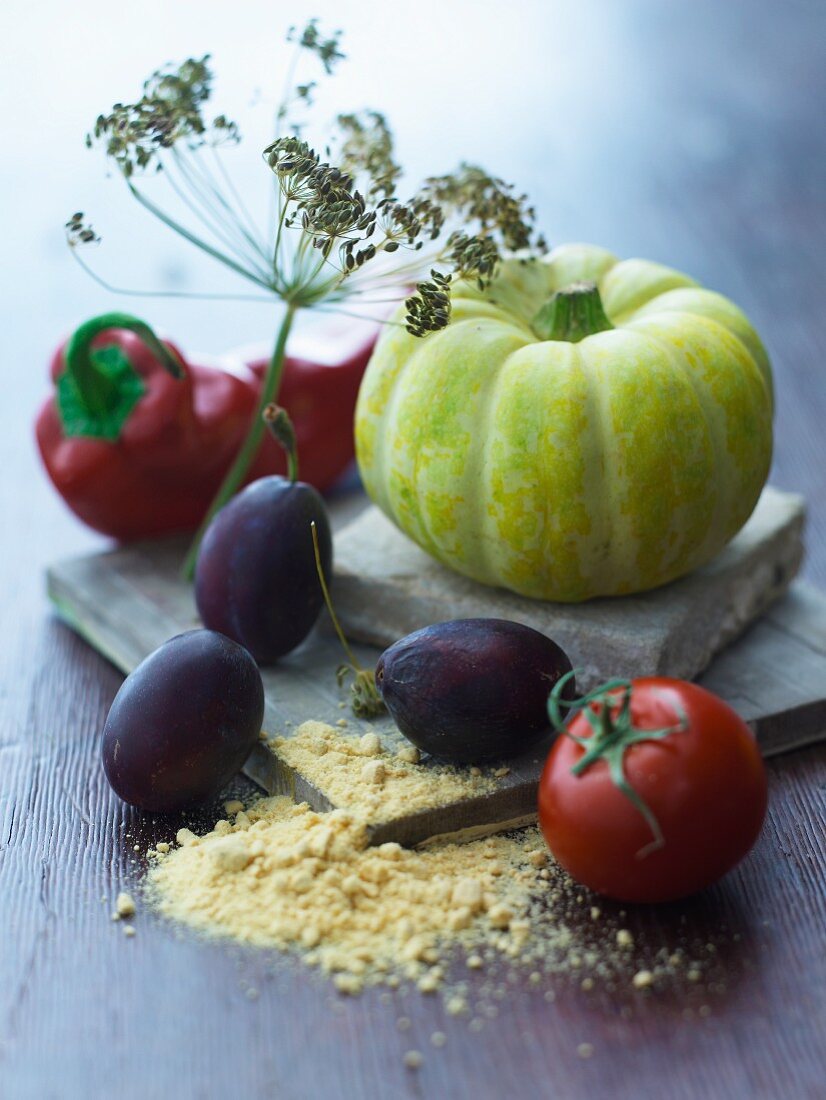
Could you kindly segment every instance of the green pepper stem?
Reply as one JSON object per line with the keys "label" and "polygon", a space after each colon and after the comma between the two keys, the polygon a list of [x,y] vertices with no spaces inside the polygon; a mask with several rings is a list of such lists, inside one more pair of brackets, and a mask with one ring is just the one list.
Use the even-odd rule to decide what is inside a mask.
{"label": "green pepper stem", "polygon": [[94,341],[102,333],[112,329],[132,331],[169,373],[179,379],[185,376],[184,366],[172,350],[162,343],[147,324],[134,316],[119,312],[112,312],[94,317],[78,327],[67,342],[63,354],[64,368],[55,381],[55,403],[66,438],[82,437],[117,443],[133,410],[145,395],[148,387],[141,374],[137,371],[123,348],[116,342],[93,348]]}
{"label": "green pepper stem", "polygon": [[277,394],[283,372],[287,341],[298,306],[289,303],[278,331],[276,342],[264,380],[258,402],[249,431],[215,496],[194,537],[187,554],[182,571],[185,579],[191,580],[194,574],[200,544],[208,527],[215,515],[235,494],[242,485],[261,443],[265,427],[263,416],[265,408],[273,402]]}
{"label": "green pepper stem", "polygon": [[99,413],[107,410],[116,385],[112,378],[100,370],[92,353],[92,343],[101,332],[111,329],[129,330],[135,333],[165,368],[176,378],[183,378],[183,368],[178,360],[145,322],[131,315],[119,312],[111,312],[90,319],[79,326],[68,340],[64,353],[64,359],[67,372],[72,375],[80,396],[90,413]]}
{"label": "green pepper stem", "polygon": [[597,286],[591,282],[576,282],[558,291],[541,308],[532,320],[532,328],[540,339],[576,343],[587,337],[614,327],[606,315]]}
{"label": "green pepper stem", "polygon": [[56,403],[65,436],[103,439],[112,442],[117,441],[132,411],[146,392],[146,383],[130,361],[124,350],[115,343],[97,348],[92,346],[96,338],[103,332],[114,329],[132,331],[169,373],[179,379],[185,376],[183,365],[171,350],[161,342],[149,326],[139,318],[120,312],[111,312],[90,319],[78,327],[67,342],[63,353],[64,369],[56,380]]}

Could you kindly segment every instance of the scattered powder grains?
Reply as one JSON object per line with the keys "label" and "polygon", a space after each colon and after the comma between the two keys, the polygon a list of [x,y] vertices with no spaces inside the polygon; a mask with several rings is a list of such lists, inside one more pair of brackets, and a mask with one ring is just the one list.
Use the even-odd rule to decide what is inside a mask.
{"label": "scattered powder grains", "polygon": [[413,746],[401,748],[395,755],[385,751],[376,733],[366,733],[359,739],[343,737],[339,730],[323,722],[306,721],[289,738],[279,737],[270,742],[277,755],[290,767],[298,771],[335,804],[372,823],[384,822],[426,808],[484,794],[496,789],[495,779],[483,776],[478,768],[475,775],[447,765],[431,765],[426,769],[418,766],[419,753]]}
{"label": "scattered powder grains", "polygon": [[[277,751],[344,807],[323,814],[283,797],[264,798],[246,808],[238,801],[224,805],[228,816],[202,837],[185,827],[177,832],[177,847],[160,842],[151,854],[146,895],[164,915],[207,934],[229,937],[251,945],[293,952],[331,977],[339,992],[353,995],[378,983],[394,989],[407,982],[423,995],[443,994],[447,1015],[467,1018],[471,1030],[479,1029],[522,968],[526,986],[542,986],[545,975],[564,973],[582,990],[591,990],[598,978],[613,988],[648,989],[663,976],[686,970],[689,980],[700,980],[701,964],[665,947],[652,958],[638,958],[632,933],[615,919],[588,905],[581,891],[549,857],[536,827],[461,843],[439,842],[415,851],[390,842],[369,848],[367,823],[462,793],[477,794],[495,784],[490,777],[461,775],[454,769],[424,769],[384,750],[375,733],[348,740],[323,723],[306,722],[291,740],[277,743]],[[482,989],[488,1009],[467,1001],[470,984]],[[116,906],[121,917],[135,912],[133,900],[122,894]]]}
{"label": "scattered powder grains", "polygon": [[128,893],[122,892],[117,895],[114,913],[112,915],[112,920],[119,920],[133,915],[136,911],[136,905],[134,900]]}
{"label": "scattered powder grains", "polygon": [[415,746],[409,745],[399,747],[397,754],[398,760],[417,765],[420,761],[420,752]]}
{"label": "scattered powder grains", "polygon": [[[178,847],[164,854],[157,848],[147,882],[148,896],[164,915],[209,934],[225,936],[253,945],[296,951],[308,963],[331,975],[338,992],[358,995],[366,985],[398,986],[400,980],[412,982],[422,994],[443,993],[447,1014],[460,1016],[469,1010],[461,973],[495,974],[497,962],[524,968],[528,984],[540,984],[543,974],[572,972],[583,989],[593,988],[593,977],[613,978],[627,966],[628,946],[616,946],[616,931],[608,931],[601,946],[574,930],[581,909],[575,885],[553,864],[538,870],[535,857],[541,837],[535,828],[463,843],[440,843],[421,850],[408,850],[392,842],[368,848],[366,826],[349,811],[315,812],[284,797],[263,799],[199,837],[186,828],[178,832]],[[626,975],[625,984],[641,989],[654,982],[654,972],[638,970],[635,980]],[[452,986],[446,979],[448,963],[457,957],[465,962]],[[494,978],[484,977],[496,998]]]}
{"label": "scattered powder grains", "polygon": [[358,750],[361,755],[368,756],[375,756],[382,752],[382,747],[378,735],[373,732],[368,732],[361,737],[358,743]]}
{"label": "scattered powder grains", "polygon": [[[437,992],[444,980],[443,955],[452,946],[465,946],[468,966],[481,969],[488,955],[531,956],[536,870],[529,858],[540,840],[535,828],[512,836],[495,836],[465,844],[442,843],[423,850],[407,850],[392,842],[369,848],[366,826],[347,810],[317,813],[284,797],[263,799],[238,816],[233,824],[223,821],[202,838],[181,829],[178,848],[155,858],[148,882],[150,895],[164,914],[202,930],[255,945],[300,950],[308,962],[331,974],[341,992],[356,993],[366,984],[384,983],[392,972],[414,981],[422,993]],[[561,920],[544,929],[545,950],[564,956],[571,936]]]}

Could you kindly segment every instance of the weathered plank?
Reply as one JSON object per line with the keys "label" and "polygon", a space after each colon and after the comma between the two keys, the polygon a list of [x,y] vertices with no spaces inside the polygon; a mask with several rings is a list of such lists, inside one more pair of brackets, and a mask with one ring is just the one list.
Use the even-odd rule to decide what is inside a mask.
{"label": "weathered plank", "polygon": [[[767,756],[820,739],[826,732],[826,642],[821,625],[826,621],[826,597],[799,583],[762,621],[720,656],[701,681],[731,702],[753,726]],[[49,595],[60,615],[126,674],[168,637],[198,624],[190,587],[180,580],[181,543],[171,541],[132,546],[55,565],[48,572]],[[392,839],[409,845],[458,830],[494,828],[531,818],[535,810],[535,789],[547,745],[542,743],[510,763],[510,773],[497,781],[496,791],[373,824],[371,837],[377,843]],[[263,670],[266,698],[265,729],[288,737],[302,721],[311,718],[335,724],[342,714],[339,703],[347,696],[336,684],[334,671],[341,658],[337,642],[317,629],[303,646],[271,669]],[[249,759],[245,771],[269,792],[287,792],[321,810],[333,805],[328,793],[288,766],[263,742]],[[343,736],[358,737],[373,727],[391,752],[404,740],[388,717],[367,724],[350,716]],[[357,645],[358,658],[367,666],[374,664],[379,650]]]}

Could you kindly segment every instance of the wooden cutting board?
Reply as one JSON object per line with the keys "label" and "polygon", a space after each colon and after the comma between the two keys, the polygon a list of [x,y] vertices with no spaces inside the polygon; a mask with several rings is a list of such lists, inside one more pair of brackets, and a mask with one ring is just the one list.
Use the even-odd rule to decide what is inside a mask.
{"label": "wooden cutting board", "polygon": [[[752,726],[767,757],[826,737],[826,596],[797,582],[749,631],[717,657],[698,681],[728,700]],[[57,564],[48,571],[48,592],[59,615],[126,674],[149,653],[174,634],[198,626],[190,587],[178,578],[183,545],[175,540],[131,546]],[[303,720],[316,719],[335,725],[347,713],[348,724],[341,736],[358,738],[369,728],[374,728],[390,753],[405,741],[388,717],[364,724],[340,708],[347,691],[337,686],[334,673],[342,657],[336,641],[318,629],[302,647],[271,669],[263,670],[266,698],[265,730],[288,737]],[[509,764],[509,774],[495,780],[493,791],[372,824],[370,837],[376,844],[392,839],[408,845],[465,830],[488,831],[531,819],[535,813],[535,787],[548,744],[542,744]],[[326,792],[286,764],[262,741],[247,763],[245,771],[269,793],[288,793],[322,811],[334,805]],[[375,663],[379,650],[368,646],[356,646],[358,657],[367,666]]]}

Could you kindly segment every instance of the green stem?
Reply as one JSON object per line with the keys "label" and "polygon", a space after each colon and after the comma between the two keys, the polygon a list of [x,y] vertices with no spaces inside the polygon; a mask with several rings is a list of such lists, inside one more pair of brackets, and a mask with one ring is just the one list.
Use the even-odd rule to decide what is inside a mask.
{"label": "green stem", "polygon": [[258,402],[248,434],[225,477],[192,542],[183,566],[183,576],[190,581],[193,576],[199,548],[204,535],[212,519],[240,488],[259,449],[265,428],[264,411],[277,395],[283,370],[287,340],[293,323],[297,307],[290,302],[281,323],[272,356],[264,380]]}
{"label": "green stem", "polygon": [[131,182],[127,181],[130,192],[141,205],[166,225],[192,244],[200,249],[241,276],[268,290],[272,290],[270,283],[253,271],[249,270],[199,237],[167,214],[138,190]]}
{"label": "green stem", "polygon": [[92,351],[92,343],[101,332],[111,329],[127,330],[135,333],[158,360],[177,378],[183,377],[183,370],[179,362],[145,322],[131,315],[119,312],[111,312],[93,318],[80,325],[74,332],[67,343],[64,355],[66,370],[72,377],[79,393],[90,414],[106,412],[117,390],[117,383],[111,376],[101,370]]}
{"label": "green stem", "polygon": [[183,365],[170,349],[163,344],[147,324],[134,316],[119,312],[111,312],[91,319],[78,327],[68,341],[63,354],[65,368],[56,381],[56,402],[64,434],[68,437],[84,437],[116,442],[120,437],[124,426],[147,389],[144,379],[134,367],[124,349],[114,342],[103,347],[93,348],[93,342],[105,330],[127,330],[133,332],[169,373],[180,380],[184,375]]}
{"label": "green stem", "polygon": [[576,282],[558,291],[541,308],[532,320],[533,330],[541,340],[565,341],[576,343],[587,337],[614,327],[606,315],[596,283]]}
{"label": "green stem", "polygon": [[352,675],[354,679],[350,689],[351,699],[351,709],[358,718],[371,718],[383,713],[386,708],[377,686],[375,672],[363,668],[356,658],[341,627],[334,608],[322,566],[316,521],[311,521],[311,531],[316,568],[324,600],[336,633],[349,662],[340,666],[335,674],[340,687]]}
{"label": "green stem", "polygon": [[331,619],[335,632],[352,668],[356,673],[364,672],[350,647],[336,614],[322,566],[317,528],[314,520],[310,523],[316,569],[325,604]]}
{"label": "green stem", "polygon": [[[554,687],[548,701],[549,718],[556,731],[566,735],[581,746],[583,753],[571,768],[571,773],[578,778],[598,761],[604,760],[609,770],[611,780],[642,816],[652,833],[653,840],[636,854],[640,859],[664,846],[665,841],[659,822],[647,804],[627,780],[624,769],[625,754],[629,748],[642,742],[660,740],[688,729],[688,720],[682,710],[675,708],[677,721],[674,725],[657,729],[641,729],[634,727],[631,706],[633,683],[629,681],[613,680],[574,701],[562,699],[562,693],[568,681],[574,677],[573,672],[561,678]],[[567,729],[561,712],[563,706],[571,712],[580,712],[591,726],[592,736],[588,738],[578,737]],[[621,699],[616,697],[617,689],[622,691]]]}

